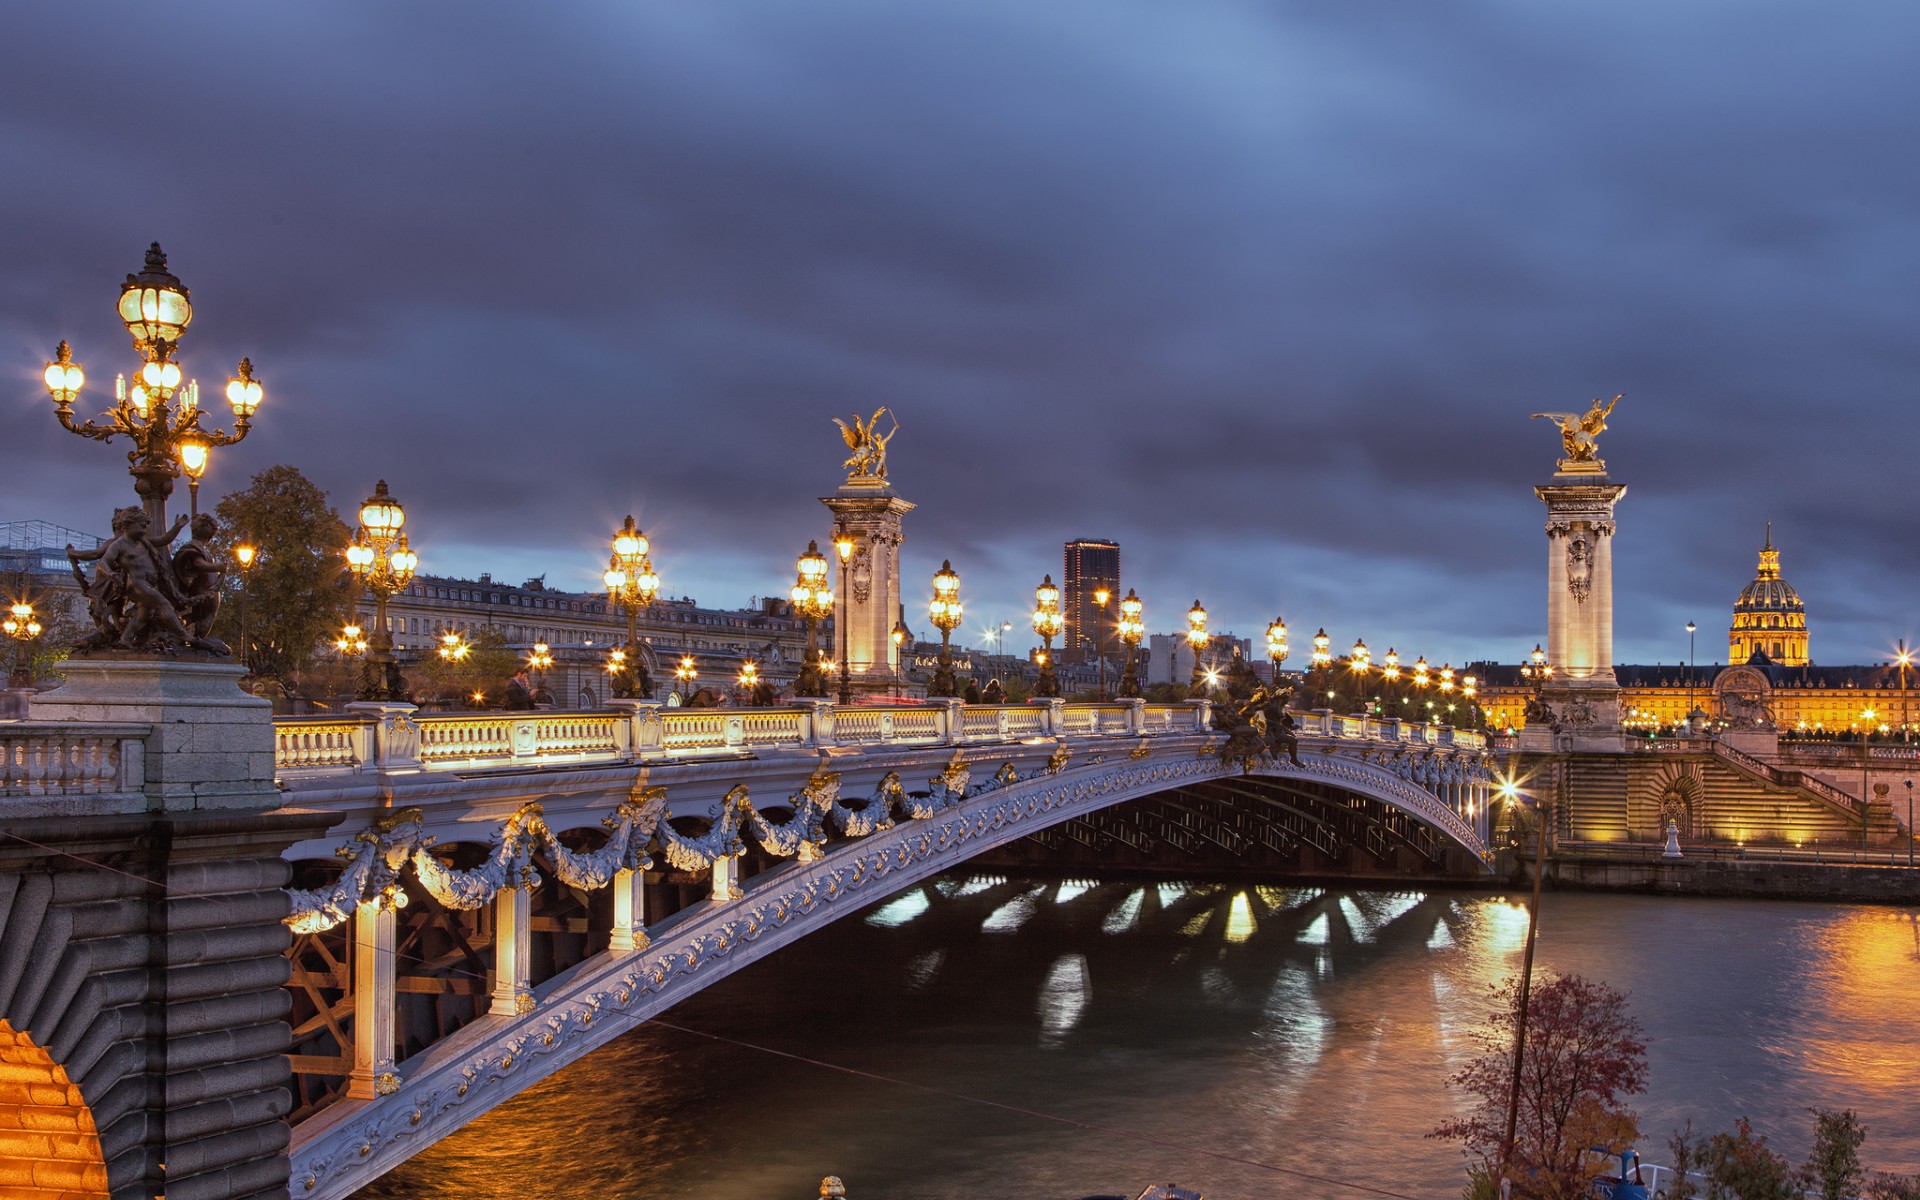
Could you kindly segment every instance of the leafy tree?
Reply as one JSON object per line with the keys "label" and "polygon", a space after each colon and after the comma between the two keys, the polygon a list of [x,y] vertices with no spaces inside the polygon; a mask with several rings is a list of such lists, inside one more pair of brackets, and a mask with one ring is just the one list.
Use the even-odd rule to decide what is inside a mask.
{"label": "leafy tree", "polygon": [[1753,1135],[1748,1121],[1744,1117],[1737,1119],[1734,1132],[1717,1134],[1707,1140],[1701,1151],[1701,1164],[1707,1176],[1706,1200],[1794,1200],[1798,1193],[1793,1184],[1793,1173],[1786,1159],[1768,1149],[1766,1137]]}
{"label": "leafy tree", "polygon": [[1689,1174],[1699,1165],[1702,1146],[1693,1134],[1690,1119],[1683,1128],[1674,1132],[1668,1140],[1673,1176],[1662,1192],[1666,1200],[1693,1200],[1699,1193]]}
{"label": "leafy tree", "polygon": [[1852,1110],[1833,1111],[1809,1108],[1816,1121],[1815,1139],[1810,1157],[1800,1172],[1802,1184],[1822,1200],[1843,1200],[1856,1194],[1865,1178],[1859,1152],[1867,1132]]}
{"label": "leafy tree", "polygon": [[[221,526],[214,543],[220,561],[233,564],[233,547],[243,539],[258,547],[258,555],[246,579],[246,613],[253,671],[290,683],[312,662],[318,646],[334,637],[351,610],[353,594],[343,555],[351,534],[346,524],[327,502],[327,494],[291,465],[270,466],[254,476],[249,486],[222,499],[214,512]],[[242,579],[237,566],[227,573],[225,595],[213,633],[240,651],[239,602]]]}
{"label": "leafy tree", "polygon": [[[1645,1089],[1646,1057],[1638,1023],[1627,1010],[1627,996],[1600,982],[1564,974],[1533,986],[1527,1012],[1527,1034],[1510,1170],[1514,1196],[1547,1200],[1576,1200],[1605,1164],[1586,1153],[1590,1147],[1626,1148],[1637,1136],[1637,1118],[1620,1101]],[[1475,1037],[1480,1053],[1448,1082],[1479,1101],[1467,1115],[1443,1123],[1427,1136],[1459,1141],[1475,1175],[1498,1178],[1512,1075],[1514,1037],[1521,1011],[1517,978],[1492,990],[1489,998],[1495,1007]]]}

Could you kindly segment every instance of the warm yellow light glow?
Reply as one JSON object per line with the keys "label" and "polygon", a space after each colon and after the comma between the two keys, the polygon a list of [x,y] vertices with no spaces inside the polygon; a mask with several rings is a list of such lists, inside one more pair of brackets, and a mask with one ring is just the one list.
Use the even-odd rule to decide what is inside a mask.
{"label": "warm yellow light glow", "polygon": [[1104,608],[1111,596],[1110,590],[1103,586],[1097,587],[1093,593],[1093,598],[1096,606]]}
{"label": "warm yellow light glow", "polygon": [[196,481],[202,477],[208,466],[210,454],[209,447],[203,442],[192,439],[183,439],[178,444],[179,459],[183,470],[190,479]]}
{"label": "warm yellow light glow", "polygon": [[234,547],[234,553],[236,558],[243,570],[250,569],[258,553],[258,548],[248,543],[240,543]]}
{"label": "warm yellow light glow", "polygon": [[844,565],[850,559],[855,551],[855,540],[849,535],[843,533],[836,536],[834,544],[837,555]]}

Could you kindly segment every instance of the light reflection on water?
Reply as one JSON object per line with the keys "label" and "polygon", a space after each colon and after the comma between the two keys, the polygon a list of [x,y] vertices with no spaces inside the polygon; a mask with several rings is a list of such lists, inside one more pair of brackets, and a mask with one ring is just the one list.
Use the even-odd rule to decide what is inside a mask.
{"label": "light reflection on water", "polygon": [[[653,1025],[635,1032],[516,1099],[377,1183],[366,1195],[528,1200],[546,1196],[779,1198],[811,1196],[822,1174],[841,1174],[852,1197],[1062,1199],[1177,1180],[1218,1200],[1351,1195],[1203,1155],[1207,1149],[1423,1196],[1459,1193],[1458,1152],[1421,1136],[1456,1106],[1442,1083],[1466,1058],[1490,988],[1518,966],[1525,908],[1490,896],[1114,883],[1051,889],[1038,880],[946,878],[912,902],[877,905],[880,920],[839,922],[680,1005],[666,1021],[924,1085],[1154,1137],[1191,1149],[1168,1149],[756,1053]],[[1908,910],[1852,906],[1549,894],[1537,953],[1541,967],[1578,972],[1629,991],[1650,1045],[1651,1089],[1638,1103],[1650,1159],[1664,1161],[1664,1134],[1689,1115],[1698,1129],[1721,1129],[1743,1114],[1792,1157],[1805,1153],[1805,1106],[1854,1107],[1870,1130],[1864,1157],[1877,1169],[1920,1172],[1920,1118],[1907,1098],[1920,1052],[1920,920]],[[1003,933],[982,935],[994,913],[1008,912]]]}

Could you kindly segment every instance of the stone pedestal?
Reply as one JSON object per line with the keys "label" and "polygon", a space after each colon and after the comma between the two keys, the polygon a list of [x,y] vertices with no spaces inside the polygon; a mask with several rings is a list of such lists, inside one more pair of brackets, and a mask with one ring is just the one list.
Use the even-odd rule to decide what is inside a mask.
{"label": "stone pedestal", "polygon": [[[821,502],[833,512],[836,530],[852,535],[855,552],[835,580],[835,655],[848,663],[855,692],[895,691],[898,681],[899,649],[890,637],[896,620],[901,619],[902,584],[899,563],[903,516],[916,506],[898,497],[884,479],[856,477]],[[829,686],[838,688],[837,671]],[[835,571],[841,570],[836,554]]]}
{"label": "stone pedestal", "polygon": [[271,702],[240,690],[244,668],[232,662],[136,657],[71,658],[62,665],[65,685],[29,699],[31,720],[144,724],[152,727],[145,749],[145,789],[151,812],[278,808],[280,801],[274,782],[274,737]]}
{"label": "stone pedestal", "polygon": [[268,1200],[287,1196],[290,1089],[288,1010],[288,845],[322,836],[333,815],[278,811],[271,704],[239,690],[242,667],[223,661],[106,656],[65,662],[65,686],[33,697],[28,725],[0,728],[0,736],[71,744],[71,753],[102,727],[142,748],[117,758],[125,791],[97,792],[84,778],[62,797],[57,815],[27,788],[0,784],[0,876],[0,1030],[43,1053],[71,1086],[9,1097],[13,1125],[30,1129],[80,1130],[40,1140],[56,1156],[46,1178],[96,1195],[197,1197],[203,1200]]}
{"label": "stone pedestal", "polygon": [[1566,749],[1603,750],[1623,748],[1618,682],[1613,670],[1611,546],[1615,531],[1614,505],[1627,489],[1608,480],[1602,462],[1563,462],[1551,482],[1534,489],[1547,508],[1548,572],[1548,660],[1554,672],[1541,695],[1553,712]]}

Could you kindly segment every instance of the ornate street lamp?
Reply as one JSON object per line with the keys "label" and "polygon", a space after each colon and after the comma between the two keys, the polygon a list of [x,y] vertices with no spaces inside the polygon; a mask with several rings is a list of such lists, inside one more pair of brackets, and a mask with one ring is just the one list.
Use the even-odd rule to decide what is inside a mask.
{"label": "ornate street lamp", "polygon": [[1059,688],[1051,653],[1051,642],[1064,629],[1064,615],[1059,607],[1060,591],[1046,574],[1035,592],[1036,606],[1031,616],[1034,631],[1043,639],[1043,647],[1039,659],[1039,674],[1034,694],[1039,697],[1058,697]]}
{"label": "ornate street lamp", "polygon": [[1137,670],[1137,648],[1144,635],[1143,603],[1130,587],[1128,595],[1119,602],[1120,615],[1116,631],[1126,649],[1126,659],[1118,693],[1124,697],[1132,698],[1140,696],[1140,687]]}
{"label": "ornate street lamp", "polygon": [[958,694],[950,653],[950,633],[963,621],[963,605],[959,599],[960,577],[952,570],[950,560],[943,560],[942,566],[933,579],[934,597],[929,606],[930,620],[941,633],[942,642],[936,674],[928,689],[929,697],[951,697]]}
{"label": "ornate street lamp", "polygon": [[1280,667],[1289,655],[1288,630],[1283,618],[1278,616],[1266,629],[1267,647],[1271,663],[1270,690],[1277,691],[1280,680]]}
{"label": "ornate street lamp", "polygon": [[16,688],[32,687],[32,673],[26,657],[28,644],[43,631],[30,602],[17,601],[10,606],[9,615],[0,623],[0,627],[15,643],[14,662],[10,686]]}
{"label": "ornate street lamp", "polygon": [[826,697],[827,681],[820,668],[817,635],[817,622],[832,612],[835,594],[825,583],[828,572],[827,559],[818,551],[817,542],[810,540],[807,550],[798,558],[796,583],[791,593],[794,609],[804,620],[806,632],[806,651],[795,687],[796,695],[807,697]]}
{"label": "ornate street lamp", "polygon": [[458,631],[449,631],[441,635],[438,652],[443,661],[456,664],[465,661],[471,651],[471,646]]}
{"label": "ornate street lamp", "polygon": [[643,657],[638,643],[637,622],[641,611],[650,608],[658,594],[661,582],[650,561],[650,543],[629,513],[622,528],[613,535],[609,568],[602,574],[609,600],[626,610],[627,634],[619,670],[609,666],[614,695],[620,698],[651,698],[652,686],[645,674]]}
{"label": "ornate street lamp", "polygon": [[1200,656],[1208,641],[1207,624],[1208,614],[1197,598],[1187,614],[1189,625],[1186,635],[1193,657],[1193,666],[1189,686],[1190,696],[1195,699],[1206,698],[1208,692]]}
{"label": "ornate street lamp", "polygon": [[168,271],[165,254],[156,242],[149,247],[142,273],[127,276],[117,307],[143,363],[128,388],[124,375],[116,378],[114,408],[103,414],[103,423],[73,421],[72,406],[85,380],[64,339],[42,375],[62,426],[73,433],[103,442],[124,434],[133,444],[129,469],[155,535],[166,530],[166,502],[175,480],[187,466],[185,446],[197,445],[198,466],[188,473],[194,481],[205,466],[207,448],[235,444],[245,438],[264,393],[245,357],[226,390],[235,418],[233,433],[202,428],[197,382],[185,380],[174,358],[178,344],[193,316],[187,288]]}
{"label": "ornate street lamp", "polygon": [[418,560],[402,530],[405,518],[403,506],[391,496],[383,479],[360,509],[360,523],[354,540],[345,550],[351,572],[375,597],[375,627],[365,663],[360,698],[367,701],[405,703],[408,691],[393,654],[393,640],[387,617],[388,597],[406,587],[417,569]]}
{"label": "ornate street lamp", "polygon": [[1429,665],[1422,654],[1417,660],[1413,668],[1413,683],[1417,688],[1424,689],[1431,684],[1431,670]]}
{"label": "ornate street lamp", "polygon": [[690,698],[693,690],[692,686],[698,675],[696,661],[690,653],[682,656],[675,669],[677,692],[683,700]]}
{"label": "ornate street lamp", "polygon": [[242,664],[251,672],[251,643],[248,635],[247,614],[247,603],[249,591],[250,571],[258,555],[258,548],[243,537],[232,549],[240,569],[241,586],[238,596],[238,616],[240,631],[241,656]]}
{"label": "ornate street lamp", "polygon": [[743,663],[737,678],[738,683],[746,700],[751,701],[753,689],[760,683],[757,665],[753,660],[748,660]]}
{"label": "ornate street lamp", "polygon": [[850,675],[851,594],[848,589],[848,574],[850,562],[857,545],[850,531],[843,527],[836,530],[834,546],[841,569],[842,583],[841,594],[846,600],[848,611],[844,624],[850,628],[840,628],[837,621],[835,635],[840,666],[840,683],[837,702],[845,706],[852,703]]}
{"label": "ornate street lamp", "polygon": [[530,651],[527,661],[528,665],[535,673],[535,693],[545,688],[546,672],[551,666],[554,660],[549,645],[543,641],[536,641]]}

